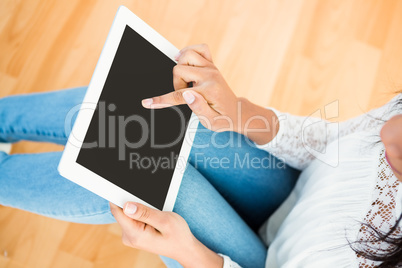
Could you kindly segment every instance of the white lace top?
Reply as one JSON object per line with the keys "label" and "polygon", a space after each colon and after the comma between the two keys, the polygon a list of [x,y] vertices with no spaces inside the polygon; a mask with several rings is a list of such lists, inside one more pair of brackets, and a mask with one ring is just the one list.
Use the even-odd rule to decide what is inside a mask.
{"label": "white lace top", "polygon": [[[269,246],[266,267],[293,267],[375,267],[376,263],[357,256],[347,242],[368,241],[373,238],[364,223],[368,223],[376,229],[387,232],[395,223],[401,213],[402,193],[401,186],[384,157],[384,147],[380,140],[379,134],[384,121],[397,114],[401,114],[402,110],[396,110],[394,105],[397,100],[402,98],[401,94],[382,107],[341,123],[331,123],[322,119],[295,116],[274,110],[280,121],[280,127],[277,136],[269,143],[258,147],[271,153],[282,159],[291,166],[303,170],[294,189],[287,199],[269,219],[260,230],[260,235]],[[225,259],[225,267],[238,267],[236,263]],[[375,250],[387,247],[373,242],[370,246]]]}

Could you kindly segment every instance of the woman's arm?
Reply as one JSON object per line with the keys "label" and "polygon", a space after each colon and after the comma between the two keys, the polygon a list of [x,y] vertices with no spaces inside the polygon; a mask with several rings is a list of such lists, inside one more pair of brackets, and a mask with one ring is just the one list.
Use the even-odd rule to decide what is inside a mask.
{"label": "woman's arm", "polygon": [[[312,157],[307,157],[299,131],[302,124],[299,117],[287,116],[283,121],[283,113],[279,119],[274,111],[257,105],[244,98],[236,97],[212,61],[211,53],[206,45],[196,45],[182,49],[176,59],[178,63],[173,70],[173,78],[175,91],[161,96],[153,96],[142,101],[142,105],[146,108],[155,109],[163,108],[175,105],[187,104],[198,117],[203,126],[216,132],[229,131],[235,131],[246,136],[262,149],[269,151],[283,158],[293,166],[297,168],[303,168],[307,162],[311,161]],[[283,146],[272,148],[272,140],[283,142]],[[322,131],[316,131],[317,140],[321,138]],[[279,133],[283,134],[279,140],[275,138]],[[317,130],[323,128],[318,125]],[[319,145],[323,144],[320,139]]]}
{"label": "woman's arm", "polygon": [[[277,156],[293,167],[301,170],[308,166],[310,162],[317,158],[325,162],[330,158],[326,149],[328,144],[349,133],[371,128],[382,122],[375,119],[367,120],[367,116],[374,115],[384,110],[383,108],[362,116],[340,123],[332,123],[322,118],[296,116],[259,106],[243,98],[236,97],[212,61],[211,53],[206,45],[196,45],[184,48],[176,58],[178,63],[173,70],[175,91],[167,94],[146,99],[142,103],[145,108],[162,108],[186,103],[198,117],[203,125],[207,128],[217,132],[226,131],[235,131],[245,135],[256,144],[258,148],[265,150]],[[191,83],[194,87],[187,87]]]}

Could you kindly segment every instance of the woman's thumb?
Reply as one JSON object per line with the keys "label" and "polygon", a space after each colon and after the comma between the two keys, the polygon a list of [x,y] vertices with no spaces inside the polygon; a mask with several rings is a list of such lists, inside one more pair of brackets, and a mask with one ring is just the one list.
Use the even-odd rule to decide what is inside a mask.
{"label": "woman's thumb", "polygon": [[198,93],[193,90],[186,90],[186,91],[182,93],[183,98],[190,108],[197,116],[201,116],[206,117],[211,119],[219,114],[216,111],[212,109],[202,95]]}
{"label": "woman's thumb", "polygon": [[188,91],[183,92],[183,94],[182,95],[187,104],[190,105],[195,101],[194,91],[186,90]]}

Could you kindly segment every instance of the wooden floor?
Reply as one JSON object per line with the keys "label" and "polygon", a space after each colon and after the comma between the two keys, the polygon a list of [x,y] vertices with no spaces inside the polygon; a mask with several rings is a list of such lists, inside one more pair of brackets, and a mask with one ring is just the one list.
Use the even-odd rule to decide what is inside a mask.
{"label": "wooden floor", "polygon": [[[14,94],[54,90],[88,84],[118,6],[124,4],[179,48],[192,44],[209,43],[216,63],[236,93],[262,105],[270,105],[278,109],[296,114],[307,115],[323,110],[328,105],[335,102],[335,121],[352,117],[384,103],[393,97],[393,91],[402,90],[402,0],[242,0],[149,0],[145,1],[67,0],[1,0],[0,5],[0,97]],[[63,222],[0,206],[0,267],[164,267],[157,256],[125,247],[121,244],[120,231],[117,225],[91,226]],[[22,142],[14,145],[12,153],[25,153],[62,150],[61,146]]]}

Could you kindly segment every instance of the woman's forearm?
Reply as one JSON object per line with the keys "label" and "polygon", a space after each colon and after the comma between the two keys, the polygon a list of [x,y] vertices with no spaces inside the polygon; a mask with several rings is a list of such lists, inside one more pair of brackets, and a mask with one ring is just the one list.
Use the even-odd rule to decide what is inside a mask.
{"label": "woman's forearm", "polygon": [[241,128],[238,132],[246,136],[251,140],[260,145],[265,144],[269,142],[275,137],[278,132],[279,128],[279,121],[275,113],[271,110],[255,104],[244,98],[239,98],[239,113],[241,116]]}

